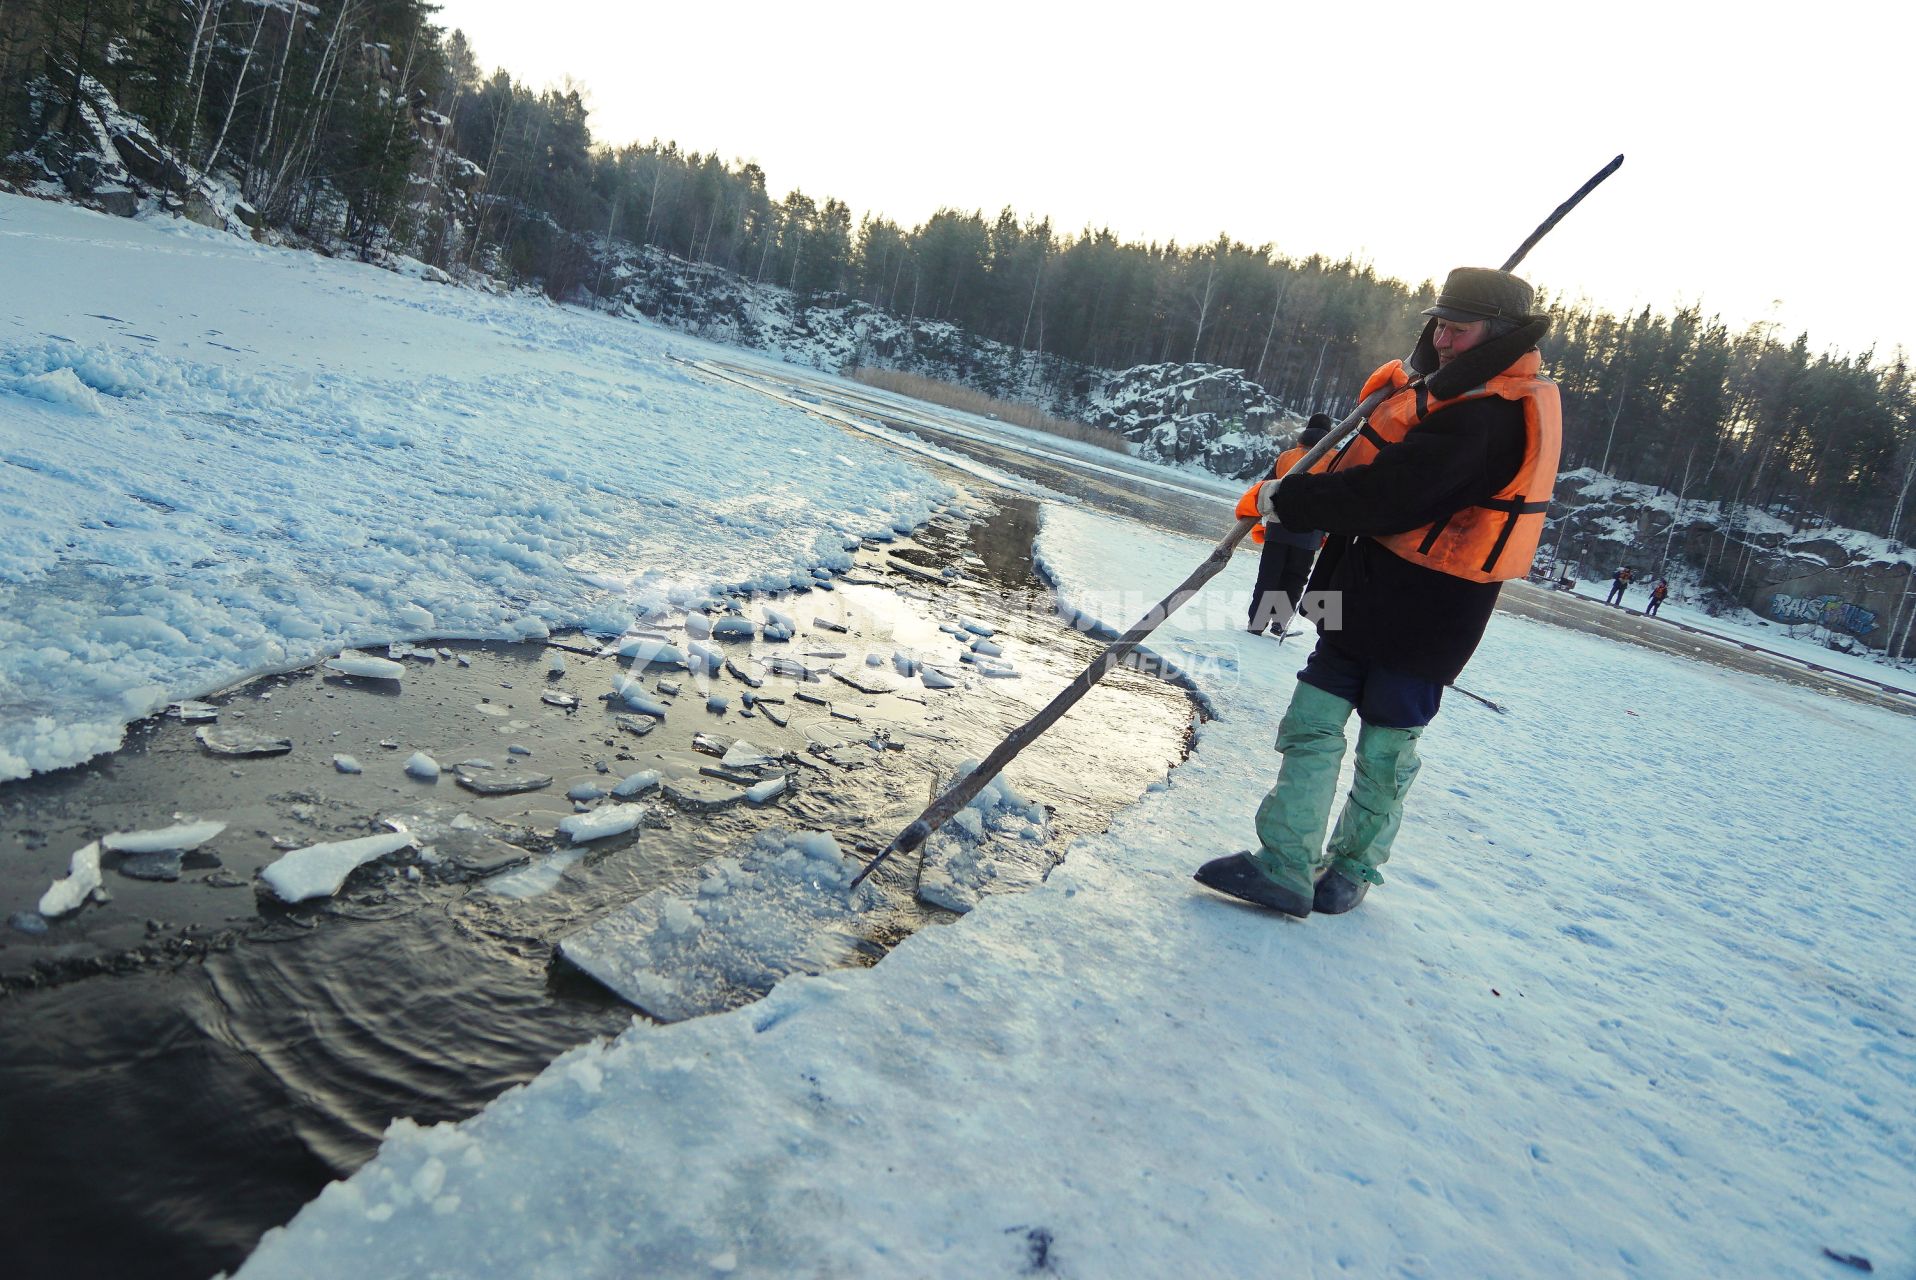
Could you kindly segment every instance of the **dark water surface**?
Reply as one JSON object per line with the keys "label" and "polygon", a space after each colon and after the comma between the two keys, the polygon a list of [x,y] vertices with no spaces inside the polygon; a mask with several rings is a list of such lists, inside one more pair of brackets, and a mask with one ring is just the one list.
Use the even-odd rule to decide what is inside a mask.
{"label": "dark water surface", "polygon": [[[1006,497],[967,520],[946,516],[894,545],[869,544],[839,586],[771,601],[802,626],[791,644],[716,646],[739,656],[777,652],[856,675],[865,653],[936,644],[939,621],[963,615],[991,624],[1021,679],[970,679],[963,689],[863,695],[841,685],[821,690],[856,723],[788,697],[786,728],[739,715],[740,683],[715,677],[731,706],[715,715],[687,673],[668,719],[643,738],[621,732],[601,696],[624,666],[584,636],[530,644],[446,644],[453,656],[409,660],[403,683],[358,681],[309,670],[261,679],[216,697],[221,723],[293,738],[291,754],[250,760],[210,756],[178,721],[136,725],[123,751],[80,768],[0,786],[0,916],[31,907],[78,847],[103,834],[213,817],[230,824],[168,882],[129,878],[117,854],[102,861],[110,897],[33,934],[0,925],[0,1266],[8,1276],[202,1277],[238,1265],[262,1233],[366,1160],[395,1116],[429,1122],[465,1117],[575,1044],[625,1028],[635,1012],[551,959],[558,939],[775,825],[832,832],[846,849],[881,846],[924,806],[961,759],[981,757],[1095,655],[1101,644],[1060,624],[1030,569],[1034,505]],[[1184,755],[1193,711],[1180,691],[1120,670],[1014,764],[1009,777],[1052,811],[1052,850],[1104,824]],[[695,731],[793,753],[792,786],[774,805],[701,812],[660,804],[659,824],[591,846],[548,893],[520,900],[486,890],[497,868],[550,854],[568,788],[649,767],[692,785],[710,759],[689,749]],[[402,854],[356,871],[337,897],[287,907],[257,890],[257,873],[291,847],[373,833],[384,816],[425,809],[483,819],[484,835],[466,865]],[[549,789],[484,798],[455,787],[451,765],[472,758],[553,775]],[[953,918],[912,898],[908,878],[893,878],[870,940],[871,959],[909,931]],[[447,770],[435,784],[408,778],[402,761],[423,748]],[[362,775],[335,772],[333,753],[356,756]],[[571,712],[541,701],[550,690],[578,696]],[[768,678],[764,694],[796,694]]]}

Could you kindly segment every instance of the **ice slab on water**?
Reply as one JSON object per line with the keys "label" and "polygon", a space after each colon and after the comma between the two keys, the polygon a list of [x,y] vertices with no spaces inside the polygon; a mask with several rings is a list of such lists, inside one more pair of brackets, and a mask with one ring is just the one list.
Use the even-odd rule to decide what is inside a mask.
{"label": "ice slab on water", "polygon": [[356,677],[395,680],[401,680],[406,672],[402,663],[349,650],[326,661],[324,665],[336,673]]}
{"label": "ice slab on water", "polygon": [[677,667],[687,666],[683,653],[668,641],[659,637],[636,637],[620,646],[619,656],[629,658],[634,669],[642,669],[652,663]]}
{"label": "ice slab on water", "polygon": [[203,727],[196,731],[196,737],[205,749],[213,754],[238,757],[279,755],[289,753],[293,745],[291,740],[265,733],[242,729]]}
{"label": "ice slab on water", "polygon": [[558,823],[559,832],[569,836],[575,845],[623,834],[638,826],[647,813],[646,806],[638,804],[622,804],[608,806],[565,818]]}
{"label": "ice slab on water", "polygon": [[489,875],[528,858],[527,851],[501,838],[504,827],[467,812],[457,805],[430,801],[387,816],[383,821],[392,830],[411,833],[423,859],[430,856],[449,862],[470,875]]}
{"label": "ice slab on water", "polygon": [[100,858],[102,852],[98,841],[88,844],[71,854],[69,875],[53,882],[38,902],[38,912],[42,917],[51,918],[76,910],[101,886]]}
{"label": "ice slab on water", "polygon": [[100,843],[107,850],[130,854],[193,850],[226,829],[226,822],[205,820],[138,832],[115,832],[102,837]]}
{"label": "ice slab on water", "polygon": [[850,964],[860,950],[862,905],[872,900],[862,888],[855,903],[846,890],[858,868],[828,835],[770,830],[741,857],[719,857],[705,867],[699,880],[651,892],[559,943],[563,958],[654,1018],[676,1021],[749,1003],[791,974],[815,974]]}
{"label": "ice slab on water", "polygon": [[771,763],[776,757],[768,754],[746,740],[741,738],[733,742],[722,754],[720,763],[729,769],[744,769],[755,768]]}
{"label": "ice slab on water", "polygon": [[485,892],[520,900],[532,898],[548,892],[557,887],[565,870],[579,862],[584,856],[584,849],[573,848],[557,852],[516,871],[488,880],[483,887]]}
{"label": "ice slab on water", "polygon": [[658,701],[646,690],[640,680],[628,674],[622,674],[614,679],[614,692],[630,710],[659,719],[665,718],[667,710],[666,705]]}
{"label": "ice slab on water", "polygon": [[[928,903],[961,913],[971,911],[984,897],[1027,890],[1043,880],[1055,861],[1043,847],[1050,830],[1045,808],[1023,796],[1002,775],[988,783],[972,801],[926,841],[920,866],[917,895]],[[954,783],[978,767],[975,760],[960,765]]]}
{"label": "ice slab on water", "polygon": [[533,791],[549,786],[553,780],[549,774],[487,773],[470,774],[462,771],[456,775],[457,785],[477,794],[486,795],[502,795]]}
{"label": "ice slab on water", "polygon": [[340,841],[326,842],[289,852],[261,872],[261,878],[278,898],[291,903],[335,894],[352,871],[365,864],[412,846],[415,838],[410,832],[400,831]]}
{"label": "ice slab on water", "polygon": [[628,775],[611,789],[611,794],[616,797],[626,798],[640,793],[659,784],[662,775],[656,770],[642,770]]}

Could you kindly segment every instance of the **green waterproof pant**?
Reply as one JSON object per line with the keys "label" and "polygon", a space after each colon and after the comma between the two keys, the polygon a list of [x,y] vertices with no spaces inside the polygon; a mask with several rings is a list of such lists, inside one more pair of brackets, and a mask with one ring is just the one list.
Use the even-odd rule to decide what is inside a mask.
{"label": "green waterproof pant", "polygon": [[1327,866],[1350,879],[1382,883],[1378,868],[1387,860],[1402,819],[1403,803],[1420,766],[1415,746],[1423,728],[1400,729],[1360,723],[1353,785],[1326,849],[1325,834],[1336,793],[1339,768],[1347,747],[1345,728],[1354,705],[1301,680],[1278,730],[1277,749],[1284,755],[1277,782],[1259,805],[1255,820],[1261,848],[1252,855],[1263,870],[1279,883],[1301,893],[1310,893],[1318,875]]}

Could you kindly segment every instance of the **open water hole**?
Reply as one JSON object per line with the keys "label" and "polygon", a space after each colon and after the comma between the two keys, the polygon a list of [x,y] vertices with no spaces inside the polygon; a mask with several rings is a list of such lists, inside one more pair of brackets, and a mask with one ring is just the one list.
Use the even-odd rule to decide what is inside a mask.
{"label": "open water hole", "polygon": [[[790,642],[710,642],[758,678],[783,726],[740,705],[746,686],[724,671],[703,683],[684,670],[636,672],[671,708],[643,737],[619,727],[623,707],[600,699],[630,667],[584,635],[524,644],[435,643],[398,682],[357,680],[310,669],[255,680],[213,697],[221,724],[292,739],[290,753],[242,760],[208,753],[190,725],[162,718],[134,726],[122,751],[73,770],[0,785],[0,988],[0,1233],[8,1275],[203,1277],[241,1262],[261,1234],[370,1156],[392,1118],[431,1122],[466,1117],[573,1045],[626,1028],[635,1011],[552,957],[557,940],[774,826],[831,832],[846,851],[879,849],[947,783],[960,760],[981,758],[1091,660],[1103,644],[1062,624],[1030,564],[1036,505],[1002,496],[890,544],[866,543],[852,571],[825,588],[762,600],[800,624]],[[1179,689],[1120,669],[1015,761],[1006,777],[1050,811],[1049,859],[1163,777],[1187,752],[1194,708]],[[400,813],[469,816],[480,828],[436,862],[409,851],[359,869],[337,895],[288,907],[258,885],[258,872],[293,847],[369,834]],[[109,831],[151,830],[190,817],[229,824],[168,880],[134,879],[120,854],[103,859],[108,897],[31,934],[18,925],[77,848]],[[567,790],[657,769],[679,795],[636,832],[593,844],[542,893],[512,898],[491,888],[515,867],[569,846],[555,824],[576,809]],[[698,772],[718,762],[691,745],[696,734],[783,754],[789,789],[763,808],[725,800],[738,788]],[[914,898],[909,875],[880,875],[886,905],[870,914],[869,960],[911,931],[955,918]],[[452,765],[473,759],[553,777],[543,790],[487,797],[458,787]],[[984,623],[1018,677],[990,678],[958,660],[957,618]],[[889,656],[911,649],[959,676],[958,688],[932,690],[898,678]],[[446,768],[432,784],[407,776],[402,763],[421,749]],[[774,655],[822,673],[816,682],[774,675]],[[338,773],[334,754],[355,756],[364,772]],[[659,623],[683,647],[683,618]],[[579,698],[571,711],[544,700],[562,692]],[[707,692],[728,698],[724,712],[708,710]]]}

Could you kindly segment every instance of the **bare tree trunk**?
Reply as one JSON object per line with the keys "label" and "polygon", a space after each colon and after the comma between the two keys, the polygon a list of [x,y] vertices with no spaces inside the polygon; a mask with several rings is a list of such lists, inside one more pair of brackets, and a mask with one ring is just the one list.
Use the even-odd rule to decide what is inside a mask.
{"label": "bare tree trunk", "polygon": [[[336,59],[341,30],[353,5],[353,0],[341,0],[333,27],[315,70],[313,83],[309,88],[300,118],[292,127],[289,143],[260,198],[263,206],[270,209],[278,205],[294,169],[299,163],[304,150],[315,142],[301,143],[302,136],[308,134],[308,125],[321,115],[320,87]],[[316,142],[317,128],[315,124],[310,135]]]}
{"label": "bare tree trunk", "polygon": [[1209,263],[1205,285],[1200,297],[1196,331],[1194,338],[1190,363],[1197,363],[1202,334],[1204,330],[1213,293],[1218,254],[1213,250]]}
{"label": "bare tree trunk", "polygon": [[1892,542],[1897,541],[1906,501],[1912,487],[1912,482],[1916,482],[1916,448],[1913,448],[1889,525],[1886,537]]}
{"label": "bare tree trunk", "polygon": [[665,168],[664,157],[654,153],[655,167],[654,183],[648,202],[647,218],[642,233],[642,243],[651,244],[651,229],[654,223],[659,192]]}
{"label": "bare tree trunk", "polygon": [[246,77],[270,10],[263,6],[253,36],[241,65],[220,132],[200,173],[202,180],[211,174],[222,150],[239,100],[244,88]]}
{"label": "bare tree trunk", "polygon": [[1627,369],[1621,377],[1616,397],[1616,403],[1609,429],[1602,461],[1598,469],[1601,474],[1609,475],[1608,465],[1612,444],[1627,392],[1628,378]]}
{"label": "bare tree trunk", "polygon": [[619,207],[620,193],[616,193],[612,202],[606,231],[602,241],[599,268],[593,290],[595,309],[601,294],[605,263],[611,252],[611,240]]}
{"label": "bare tree trunk", "polygon": [[1019,348],[1021,355],[1025,350],[1033,313],[1036,308],[1037,299],[1046,261],[1045,256],[1041,254],[1038,269],[1034,277],[1034,282],[1020,339]]}
{"label": "bare tree trunk", "polygon": [[75,49],[72,79],[61,132],[70,138],[78,125],[86,50],[92,32],[91,23],[93,5],[90,1],[83,6],[78,42]]}
{"label": "bare tree trunk", "polygon": [[1261,384],[1270,347],[1284,298],[1287,293],[1292,278],[1288,274],[1282,279],[1272,306],[1271,316],[1253,379]]}
{"label": "bare tree trunk", "polygon": [[299,11],[296,7],[289,11],[281,58],[274,79],[272,96],[263,126],[256,135],[249,155],[248,170],[243,190],[249,199],[255,200],[259,198],[260,179],[258,162],[263,150],[270,148],[277,123],[277,112],[282,95],[286,72],[298,29]]}
{"label": "bare tree trunk", "polygon": [[1317,392],[1320,374],[1323,367],[1324,359],[1331,341],[1327,338],[1322,341],[1306,396],[1306,405],[1308,410],[1313,412],[1317,411]]}
{"label": "bare tree trunk", "polygon": [[1689,480],[1695,449],[1694,444],[1687,457],[1684,474],[1662,555],[1659,561],[1658,577],[1667,577],[1667,564],[1670,551],[1678,525],[1682,518]]}

